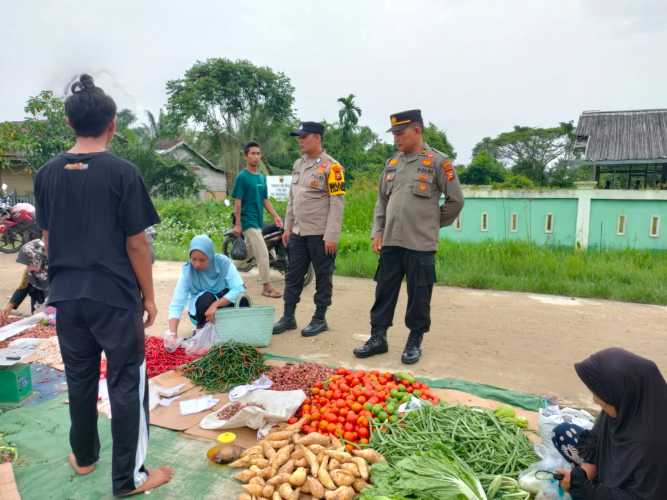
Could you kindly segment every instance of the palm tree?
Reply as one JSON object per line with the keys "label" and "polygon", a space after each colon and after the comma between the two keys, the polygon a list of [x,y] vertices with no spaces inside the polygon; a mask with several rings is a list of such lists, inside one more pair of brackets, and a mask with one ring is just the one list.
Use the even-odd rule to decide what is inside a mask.
{"label": "palm tree", "polygon": [[361,108],[357,106],[355,102],[354,103],[355,95],[351,94],[346,97],[342,97],[336,100],[343,105],[339,111],[339,121],[344,131],[347,132],[351,131],[357,124],[362,113]]}

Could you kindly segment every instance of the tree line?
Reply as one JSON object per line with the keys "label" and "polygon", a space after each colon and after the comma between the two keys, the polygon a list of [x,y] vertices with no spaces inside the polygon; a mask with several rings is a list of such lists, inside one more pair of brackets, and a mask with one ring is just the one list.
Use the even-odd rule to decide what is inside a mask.
{"label": "tree line", "polygon": [[[148,111],[142,124],[130,110],[121,110],[117,117],[117,133],[111,145],[112,151],[136,164],[152,194],[167,197],[192,195],[200,188],[199,181],[187,166],[175,159],[155,152],[160,140],[181,138],[227,172],[231,181],[243,164],[241,150],[245,142],[255,140],[262,144],[266,173],[288,173],[299,154],[296,142],[287,133],[299,124],[294,108],[294,88],[286,75],[266,67],[255,66],[251,61],[216,58],[195,63],[181,78],[166,82],[168,104],[155,115]],[[462,183],[514,188],[540,186],[567,187],[588,174],[572,165],[571,156],[574,127],[570,121],[551,128],[518,126],[493,138],[485,137],[474,147],[472,160],[468,165],[457,164],[457,170]],[[50,91],[44,91],[27,101],[25,121],[0,123],[0,159],[8,152],[22,152],[29,167],[37,169],[58,152],[68,149],[74,140],[65,120],[63,101]],[[327,151],[345,165],[350,178],[379,175],[387,159],[394,151],[393,145],[382,141],[374,131],[359,123],[363,112],[353,93],[338,99],[339,109],[337,120],[326,124],[324,141]],[[425,140],[454,160],[458,156],[445,131],[430,122],[424,129]],[[0,168],[10,168],[5,161]]]}

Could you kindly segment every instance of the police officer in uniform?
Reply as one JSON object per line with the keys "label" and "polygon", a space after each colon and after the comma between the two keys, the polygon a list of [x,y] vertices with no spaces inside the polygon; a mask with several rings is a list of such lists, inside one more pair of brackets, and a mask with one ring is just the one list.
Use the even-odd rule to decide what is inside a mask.
{"label": "police officer in uniform", "polygon": [[[391,128],[398,151],[388,160],[380,178],[372,232],[373,250],[380,255],[375,278],[377,284],[374,304],[371,310],[371,337],[365,344],[353,351],[356,357],[363,358],[388,352],[386,333],[392,322],[403,276],[407,279],[408,299],[406,322],[410,334],[401,359],[404,364],[414,364],[421,358],[421,344],[423,336],[430,328],[430,304],[435,275],[435,256],[440,228],[452,224],[458,216],[463,206],[463,194],[451,160],[444,154],[428,146],[423,139],[423,122],[420,110],[411,110],[391,115]],[[440,205],[441,193],[445,196],[444,204]]]}
{"label": "police officer in uniform", "polygon": [[324,125],[314,122],[302,122],[299,129],[289,134],[297,137],[302,156],[294,163],[286,217],[284,223],[283,242],[288,249],[289,265],[285,280],[284,303],[284,315],[274,326],[273,333],[278,334],[297,328],[294,313],[304,285],[304,278],[311,261],[314,268],[316,280],[316,292],[314,298],[316,310],[311,322],[300,332],[307,337],[314,336],[329,329],[325,317],[327,308],[331,305],[333,273],[337,248],[341,230],[344,202],[344,168],[323,150],[322,143]]}

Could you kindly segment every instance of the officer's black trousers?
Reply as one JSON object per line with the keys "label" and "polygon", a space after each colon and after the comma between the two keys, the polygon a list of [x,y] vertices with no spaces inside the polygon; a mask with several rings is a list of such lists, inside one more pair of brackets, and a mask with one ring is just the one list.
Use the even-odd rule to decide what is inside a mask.
{"label": "officer's black trousers", "polygon": [[57,302],[56,328],[66,374],[71,422],[70,435],[70,445],[79,466],[90,466],[99,460],[100,445],[97,427],[97,404],[101,351],[105,352],[107,360],[107,381],[112,414],[111,427],[113,443],[112,462],[112,479],[113,493],[117,495],[130,492],[141,485],[147,477],[144,462],[147,452],[149,421],[148,401],[149,397],[144,352],[144,332],[141,308],[126,310],[112,307],[104,303],[87,299]]}
{"label": "officer's black trousers", "polygon": [[408,301],[405,319],[406,326],[412,331],[422,333],[429,331],[430,327],[430,304],[435,276],[435,252],[414,251],[399,247],[388,246],[382,248],[375,277],[376,285],[375,301],[370,314],[372,328],[387,329],[393,324],[393,318],[403,278],[406,277],[408,294]]}
{"label": "officer's black trousers", "polygon": [[332,278],[335,261],[335,254],[329,255],[325,254],[323,235],[303,236],[291,234],[288,245],[289,264],[285,279],[284,302],[287,306],[295,306],[299,301],[304,285],[304,278],[310,264],[312,261],[316,280],[316,292],[314,296],[315,305],[319,308],[325,308],[332,304]]}

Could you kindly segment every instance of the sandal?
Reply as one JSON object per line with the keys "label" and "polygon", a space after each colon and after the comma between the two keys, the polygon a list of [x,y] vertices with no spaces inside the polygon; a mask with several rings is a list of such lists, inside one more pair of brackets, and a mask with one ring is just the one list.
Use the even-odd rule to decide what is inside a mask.
{"label": "sandal", "polygon": [[267,290],[263,290],[262,295],[263,296],[270,298],[281,298],[283,294],[274,289],[272,289],[268,291]]}

